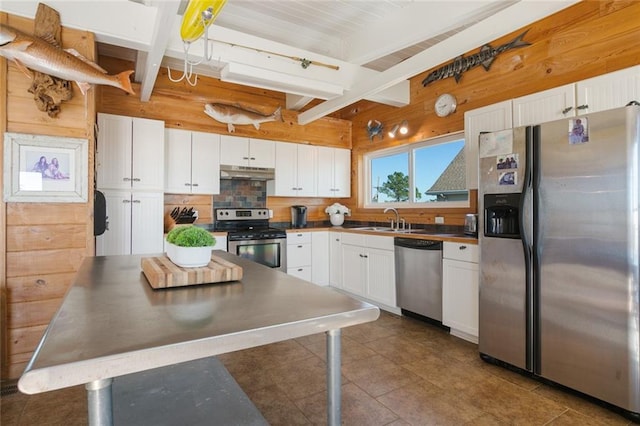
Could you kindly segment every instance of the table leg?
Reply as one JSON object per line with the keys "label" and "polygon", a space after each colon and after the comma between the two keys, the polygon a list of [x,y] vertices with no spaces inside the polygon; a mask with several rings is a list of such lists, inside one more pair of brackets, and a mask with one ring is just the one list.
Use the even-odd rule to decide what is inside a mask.
{"label": "table leg", "polygon": [[340,338],[341,334],[341,329],[326,331],[327,347],[327,421],[329,426],[336,426],[341,425],[341,342]]}
{"label": "table leg", "polygon": [[113,426],[112,399],[112,386],[113,379],[109,378],[94,381],[86,384],[85,387],[87,391],[88,401],[88,420],[89,426]]}

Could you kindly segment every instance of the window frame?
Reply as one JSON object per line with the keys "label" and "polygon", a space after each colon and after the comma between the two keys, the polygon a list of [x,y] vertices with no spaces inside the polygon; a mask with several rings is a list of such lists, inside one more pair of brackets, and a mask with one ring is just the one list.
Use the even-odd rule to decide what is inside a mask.
{"label": "window frame", "polygon": [[[434,202],[414,200],[415,194],[414,178],[415,162],[414,150],[430,146],[462,140],[464,141],[463,148],[466,152],[468,144],[465,138],[464,132],[455,132],[430,138],[422,141],[386,148],[365,153],[362,158],[363,170],[360,190],[364,197],[363,208],[368,209],[378,209],[382,207],[435,209],[452,208],[470,208],[470,192],[468,182],[468,177],[465,176],[467,184],[467,200],[461,201],[442,201]],[[405,202],[396,202],[372,203],[371,161],[375,159],[402,153],[408,153],[409,177],[409,201]],[[465,151],[465,168],[468,163],[468,159]]]}

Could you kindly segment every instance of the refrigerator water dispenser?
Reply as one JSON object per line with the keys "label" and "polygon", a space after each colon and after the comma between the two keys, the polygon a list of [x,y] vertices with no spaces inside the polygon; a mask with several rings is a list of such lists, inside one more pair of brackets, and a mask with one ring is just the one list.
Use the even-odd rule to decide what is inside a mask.
{"label": "refrigerator water dispenser", "polygon": [[520,200],[521,194],[517,193],[510,193],[508,194],[485,194],[484,199],[485,212],[484,235],[489,237],[508,238],[520,238],[519,211],[520,213]]}

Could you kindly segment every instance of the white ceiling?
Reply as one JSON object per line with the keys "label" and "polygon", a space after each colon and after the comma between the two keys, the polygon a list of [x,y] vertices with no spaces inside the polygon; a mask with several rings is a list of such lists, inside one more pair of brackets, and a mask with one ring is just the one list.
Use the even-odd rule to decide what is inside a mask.
{"label": "white ceiling", "polygon": [[[193,68],[199,74],[226,80],[240,74],[247,85],[272,89],[287,93],[287,109],[300,109],[315,97],[327,100],[299,115],[299,124],[305,124],[361,100],[366,99],[399,107],[410,103],[408,79],[575,3],[580,0],[254,0],[228,0],[208,32],[211,59]],[[179,31],[187,0],[52,0],[45,3],[59,12],[64,26],[95,32],[100,54],[132,60],[136,63],[135,80],[141,83],[141,100],[148,101],[160,66],[171,66],[175,78],[182,73],[185,55]],[[0,11],[33,18],[39,1],[23,0],[2,0]],[[204,42],[200,40],[191,44],[188,55],[195,60],[204,59]],[[302,58],[314,62],[304,69],[300,60],[292,58]]]}

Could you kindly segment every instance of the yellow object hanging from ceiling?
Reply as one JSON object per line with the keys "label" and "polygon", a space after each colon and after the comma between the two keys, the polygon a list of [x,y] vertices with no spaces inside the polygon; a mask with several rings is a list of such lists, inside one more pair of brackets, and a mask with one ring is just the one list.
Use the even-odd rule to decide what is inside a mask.
{"label": "yellow object hanging from ceiling", "polygon": [[226,4],[227,0],[190,0],[184,13],[180,30],[181,39],[186,43],[190,43],[195,41],[200,38],[208,27],[214,22],[222,8]]}
{"label": "yellow object hanging from ceiling", "polygon": [[[183,15],[180,31],[180,35],[183,41],[185,56],[183,75],[177,79],[172,78],[171,71],[167,66],[169,80],[173,82],[179,82],[185,79],[190,85],[195,86],[197,82],[197,74],[192,80],[193,74],[193,67],[200,64],[205,60],[209,61],[211,58],[211,52],[209,51],[208,28],[214,22],[227,0],[190,0]],[[189,48],[192,43],[204,36],[204,47],[203,58],[199,61],[191,61],[189,58]]]}

